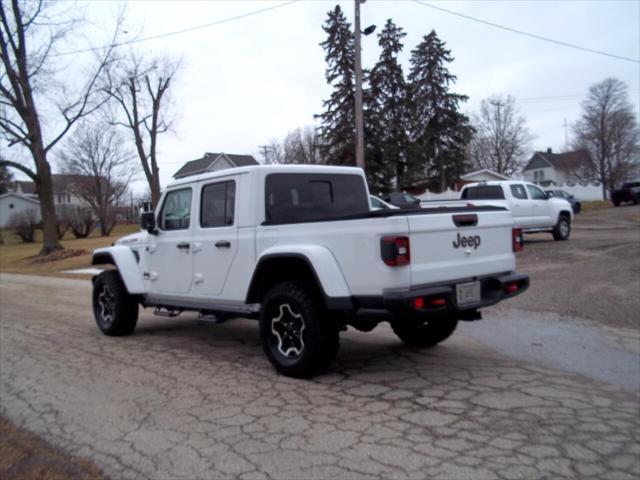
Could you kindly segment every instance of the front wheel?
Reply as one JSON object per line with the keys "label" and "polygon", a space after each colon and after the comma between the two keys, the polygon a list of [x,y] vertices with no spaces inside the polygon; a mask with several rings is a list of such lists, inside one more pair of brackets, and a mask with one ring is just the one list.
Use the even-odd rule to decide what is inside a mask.
{"label": "front wheel", "polygon": [[418,323],[400,320],[392,322],[391,326],[394,332],[405,345],[412,347],[431,347],[445,340],[451,336],[457,327],[458,319],[451,317],[442,317],[428,320],[426,322]]}
{"label": "front wheel", "polygon": [[263,300],[259,326],[262,344],[266,355],[276,370],[287,376],[298,378],[308,378],[322,371],[335,359],[339,344],[339,335],[336,322],[331,319],[315,289],[306,283],[292,281],[280,283],[271,288]]}
{"label": "front wheel", "polygon": [[138,316],[138,302],[127,291],[117,271],[113,270],[107,270],[99,274],[94,280],[93,293],[93,309],[96,322],[101,331],[105,334],[111,336],[122,336],[131,334],[136,327]]}
{"label": "front wheel", "polygon": [[557,223],[552,232],[554,240],[559,241],[564,241],[568,239],[570,235],[571,229],[571,224],[570,219],[565,215],[559,216],[559,218]]}

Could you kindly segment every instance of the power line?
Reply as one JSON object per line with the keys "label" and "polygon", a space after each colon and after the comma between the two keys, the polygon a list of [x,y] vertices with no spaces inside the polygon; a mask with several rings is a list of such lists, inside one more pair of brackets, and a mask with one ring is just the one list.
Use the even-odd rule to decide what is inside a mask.
{"label": "power line", "polygon": [[453,11],[418,0],[412,0],[417,4],[437,10],[469,20],[521,35],[548,42],[580,50],[596,54],[636,63],[640,63],[640,60],[584,47],[573,44],[534,34],[481,19]]}
{"label": "power line", "polygon": [[[538,101],[551,100],[566,99],[581,98],[585,98],[589,95],[586,93],[581,94],[577,94],[557,95],[552,96],[530,97],[515,97],[515,100],[520,102],[525,101]],[[640,94],[640,92],[630,92],[627,94],[634,96]]]}
{"label": "power line", "polygon": [[[114,47],[119,47],[142,42],[164,38],[203,29],[227,23],[249,17],[290,5],[300,0],[291,0],[274,6],[264,8],[243,14],[210,23],[187,28],[180,30],[165,33],[147,37],[120,42],[112,46]],[[101,50],[111,47],[111,45],[107,45],[100,47],[95,47],[53,54],[51,56],[65,56]]]}

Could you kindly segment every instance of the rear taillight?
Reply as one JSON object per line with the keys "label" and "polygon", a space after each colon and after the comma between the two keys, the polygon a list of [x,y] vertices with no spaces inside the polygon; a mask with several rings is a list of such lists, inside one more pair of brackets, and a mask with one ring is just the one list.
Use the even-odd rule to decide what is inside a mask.
{"label": "rear taillight", "polygon": [[383,237],[381,240],[381,257],[385,264],[391,267],[408,265],[410,262],[410,245],[409,238],[405,236],[393,236],[391,237]]}
{"label": "rear taillight", "polygon": [[521,252],[523,249],[524,242],[523,241],[523,237],[522,230],[519,228],[513,228],[512,231],[512,243],[513,251],[516,252]]}

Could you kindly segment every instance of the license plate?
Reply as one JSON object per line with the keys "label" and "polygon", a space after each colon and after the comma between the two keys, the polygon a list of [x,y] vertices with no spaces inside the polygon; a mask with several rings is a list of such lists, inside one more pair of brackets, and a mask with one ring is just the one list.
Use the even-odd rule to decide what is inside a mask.
{"label": "license plate", "polygon": [[465,283],[456,285],[456,294],[457,304],[461,306],[469,304],[479,303],[481,300],[481,290],[479,281],[475,281],[473,282]]}

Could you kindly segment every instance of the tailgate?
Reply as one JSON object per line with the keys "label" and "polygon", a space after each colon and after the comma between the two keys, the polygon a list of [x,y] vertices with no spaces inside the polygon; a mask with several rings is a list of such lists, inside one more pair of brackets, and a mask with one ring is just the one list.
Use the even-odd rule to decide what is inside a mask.
{"label": "tailgate", "polygon": [[471,209],[467,212],[446,213],[442,212],[408,216],[410,237],[411,261],[411,285],[414,286],[505,272],[515,271],[515,256],[513,252],[512,237],[513,220],[510,212],[505,210],[489,211],[475,211]]}

